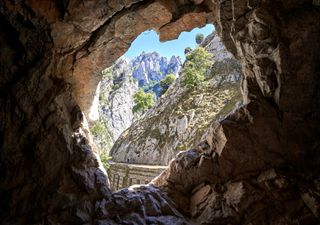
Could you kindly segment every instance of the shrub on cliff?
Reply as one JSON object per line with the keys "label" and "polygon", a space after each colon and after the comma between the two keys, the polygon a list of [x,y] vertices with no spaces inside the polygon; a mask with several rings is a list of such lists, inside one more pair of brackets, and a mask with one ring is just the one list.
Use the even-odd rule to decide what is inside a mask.
{"label": "shrub on cliff", "polygon": [[186,47],[184,51],[184,55],[185,53],[186,55],[190,53],[192,50],[190,47]]}
{"label": "shrub on cliff", "polygon": [[113,158],[106,152],[104,151],[100,153],[100,158],[103,165],[106,170],[109,169],[110,166],[109,161]]}
{"label": "shrub on cliff", "polygon": [[108,169],[109,165],[109,161],[111,158],[107,149],[106,148],[109,144],[109,136],[108,131],[106,126],[102,120],[97,120],[90,128],[90,130],[97,145],[96,146],[98,147],[100,155],[100,158],[105,169]]}
{"label": "shrub on cliff", "polygon": [[202,43],[204,39],[204,35],[199,33],[199,34],[196,35],[195,40],[198,45]]}
{"label": "shrub on cliff", "polygon": [[186,87],[190,88],[195,86],[201,83],[205,79],[205,75],[207,71],[212,65],[213,64],[212,59],[212,54],[206,51],[207,50],[201,47],[198,47],[192,52],[186,56],[186,60],[185,65],[182,72],[183,76],[182,82]]}
{"label": "shrub on cliff", "polygon": [[174,81],[175,81],[176,77],[174,74],[167,74],[165,78],[160,81],[160,85],[162,89],[162,93],[163,95]]}
{"label": "shrub on cliff", "polygon": [[105,132],[105,128],[106,130],[104,123],[102,121],[98,120],[98,122],[97,120],[91,128],[91,132],[93,135],[98,137],[99,136],[103,136]]}
{"label": "shrub on cliff", "polygon": [[151,93],[145,93],[142,89],[138,89],[140,90],[136,93],[135,93],[133,97],[135,105],[134,106],[132,111],[134,112],[132,113],[142,113],[146,111],[146,110],[150,108],[154,105],[154,101],[153,96]]}

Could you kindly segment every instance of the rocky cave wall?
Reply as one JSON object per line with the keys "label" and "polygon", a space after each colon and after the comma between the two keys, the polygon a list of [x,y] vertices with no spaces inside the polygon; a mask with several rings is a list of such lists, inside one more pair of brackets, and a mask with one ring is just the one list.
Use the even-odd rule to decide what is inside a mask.
{"label": "rocky cave wall", "polygon": [[[319,89],[320,53],[320,10],[311,0],[259,1],[219,1],[215,3],[209,0],[149,1],[140,0],[108,1],[80,1],[74,0],[40,1],[28,0],[22,1],[0,0],[0,147],[0,224],[116,224],[134,221],[138,224],[187,224],[191,222],[203,224],[316,224],[319,220],[319,151],[320,93]],[[142,31],[152,28],[159,32],[161,40],[168,40],[176,37],[181,32],[213,21],[227,48],[242,61],[244,75],[242,86],[245,104],[224,119],[213,123],[200,144],[193,149],[179,154],[162,175],[153,181],[153,185],[127,189],[112,194],[107,185],[107,177],[92,146],[85,117],[92,101],[101,69],[108,66],[125,52],[135,37]]]}

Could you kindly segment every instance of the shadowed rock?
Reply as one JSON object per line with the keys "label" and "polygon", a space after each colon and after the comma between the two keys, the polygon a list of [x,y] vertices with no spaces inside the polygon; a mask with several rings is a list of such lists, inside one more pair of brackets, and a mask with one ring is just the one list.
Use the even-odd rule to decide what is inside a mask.
{"label": "shadowed rock", "polygon": [[[13,1],[1,0],[0,5],[0,157],[0,224],[116,224],[134,221],[138,224],[185,224],[189,221],[200,224],[319,224],[319,148],[320,94],[319,90],[320,28],[320,9],[309,0],[217,1],[147,1],[143,0],[109,1]],[[213,21],[227,49],[240,60],[243,68],[242,90],[244,98],[244,105],[225,118],[212,124],[203,140],[197,148],[180,153],[167,170],[153,182],[156,187],[146,186],[138,187],[132,191],[128,189],[115,193],[109,191],[105,172],[95,151],[91,146],[92,140],[86,124],[86,117],[98,83],[100,70],[110,65],[125,52],[135,37],[143,31],[152,28],[160,32],[160,37],[173,38],[178,33],[193,26],[200,26]],[[189,19],[196,13],[195,21]],[[173,24],[178,27],[168,29]]]}

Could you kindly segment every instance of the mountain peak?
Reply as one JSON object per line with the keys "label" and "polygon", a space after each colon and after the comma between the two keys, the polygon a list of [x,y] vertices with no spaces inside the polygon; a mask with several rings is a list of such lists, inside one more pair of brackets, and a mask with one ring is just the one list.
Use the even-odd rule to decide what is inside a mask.
{"label": "mountain peak", "polygon": [[164,78],[167,74],[172,73],[177,76],[182,66],[182,61],[180,57],[172,56],[169,61],[168,58],[161,56],[157,51],[146,53],[144,50],[140,55],[134,58],[129,62],[133,70],[132,74],[134,78],[138,80],[140,86],[148,85],[152,82],[159,81]]}

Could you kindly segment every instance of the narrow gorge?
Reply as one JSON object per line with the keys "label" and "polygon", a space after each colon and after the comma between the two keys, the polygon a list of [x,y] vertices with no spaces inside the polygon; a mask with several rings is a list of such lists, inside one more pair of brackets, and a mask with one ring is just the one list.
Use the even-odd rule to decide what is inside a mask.
{"label": "narrow gorge", "polygon": [[202,47],[211,54],[210,60],[212,64],[206,72],[205,81],[198,81],[194,88],[187,87],[184,83],[186,76],[186,66],[183,66],[179,75],[175,81],[157,101],[155,105],[144,114],[141,118],[137,118],[129,128],[123,132],[112,148],[110,154],[111,162],[108,173],[112,190],[127,187],[134,184],[147,183],[157,176],[165,169],[169,163],[180,151],[184,151],[196,146],[205,132],[213,121],[224,117],[234,109],[237,105],[241,105],[241,96],[239,84],[241,73],[240,63],[225,48],[216,33],[211,33],[203,42],[199,47]]}
{"label": "narrow gorge", "polygon": [[[158,0],[85,1],[73,0],[42,1],[24,0],[0,0],[0,224],[100,224],[245,224],[249,225],[272,224],[277,225],[288,224],[319,224],[320,216],[320,60],[320,3],[315,0],[263,0],[259,1],[223,0],[180,0],[176,1]],[[149,184],[130,187],[112,193],[107,173],[102,164],[89,129],[90,113],[102,77],[100,71],[113,65],[125,52],[133,41],[141,32],[151,29],[156,30],[162,41],[176,39],[180,33],[210,23],[214,24],[218,35],[227,49],[241,64],[240,81],[241,101],[232,112],[201,122],[204,126],[202,135],[196,138],[170,161],[168,168]],[[190,121],[188,109],[176,118]],[[215,109],[209,98],[206,108],[210,112]],[[150,110],[147,115],[152,116],[155,111]],[[129,155],[128,159],[134,160],[135,155]],[[125,137],[121,137],[120,142],[126,142]],[[179,134],[172,143],[178,142]]]}
{"label": "narrow gorge", "polygon": [[168,74],[178,75],[182,65],[182,61],[180,57],[173,56],[169,59],[161,56],[156,52],[148,53],[142,52],[140,55],[132,59],[127,59],[123,57],[118,60],[110,67],[102,71],[102,79],[97,88],[95,99],[97,99],[96,103],[90,110],[89,117],[92,131],[94,136],[95,142],[102,151],[109,152],[111,148],[122,132],[129,128],[133,121],[139,118],[142,115],[134,115],[133,110],[135,104],[134,100],[134,96],[140,88],[152,93],[156,99],[160,96],[162,89],[159,82]]}
{"label": "narrow gorge", "polygon": [[203,45],[213,56],[212,60],[214,63],[211,68],[207,71],[208,74],[204,83],[195,88],[188,88],[182,83],[185,76],[183,69],[179,77],[176,81],[159,100],[153,108],[149,110],[143,118],[137,121],[127,130],[123,134],[116,143],[111,151],[111,155],[114,161],[119,162],[131,162],[141,164],[168,165],[169,161],[180,151],[184,151],[193,147],[199,143],[202,136],[214,120],[226,116],[235,106],[237,102],[241,104],[241,96],[239,84],[241,73],[239,62],[225,49],[218,36],[212,34],[204,41]]}

